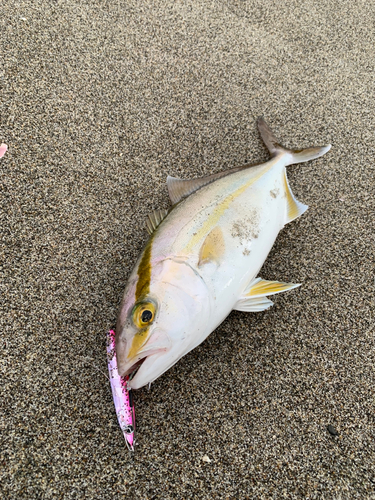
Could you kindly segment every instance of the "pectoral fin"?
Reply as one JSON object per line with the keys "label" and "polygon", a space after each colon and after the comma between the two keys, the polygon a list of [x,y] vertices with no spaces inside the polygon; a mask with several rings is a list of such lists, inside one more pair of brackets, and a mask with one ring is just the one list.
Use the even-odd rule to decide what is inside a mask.
{"label": "pectoral fin", "polygon": [[199,257],[198,267],[210,262],[214,262],[219,265],[224,254],[225,248],[225,244],[224,240],[223,233],[220,227],[216,226],[206,237],[200,250]]}
{"label": "pectoral fin", "polygon": [[266,295],[271,295],[283,292],[300,286],[300,284],[285,283],[281,282],[264,280],[260,278],[255,278],[246,289],[234,307],[235,310],[251,312],[263,311],[263,310],[267,309],[273,305],[272,301],[267,299]]}

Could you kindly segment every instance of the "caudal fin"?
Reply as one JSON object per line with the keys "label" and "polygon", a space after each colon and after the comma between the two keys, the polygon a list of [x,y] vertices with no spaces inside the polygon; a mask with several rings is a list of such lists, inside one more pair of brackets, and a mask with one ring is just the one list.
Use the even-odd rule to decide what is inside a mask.
{"label": "caudal fin", "polygon": [[331,145],[312,147],[300,150],[293,150],[286,148],[280,144],[272,131],[263,118],[264,117],[258,117],[257,123],[260,134],[272,157],[283,154],[288,154],[288,159],[287,164],[289,165],[309,161],[317,158],[323,155],[331,149]]}

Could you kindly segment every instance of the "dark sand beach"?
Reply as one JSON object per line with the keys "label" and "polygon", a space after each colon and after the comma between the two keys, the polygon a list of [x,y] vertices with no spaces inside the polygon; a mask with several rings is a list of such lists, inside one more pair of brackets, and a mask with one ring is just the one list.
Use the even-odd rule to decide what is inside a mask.
{"label": "dark sand beach", "polygon": [[[0,140],[10,148],[0,162],[1,289],[0,496],[5,499],[162,499],[375,499],[375,326],[374,319],[375,265],[375,97],[374,2],[339,0],[273,2],[269,0],[177,1],[5,1],[0,8]],[[107,377],[105,331],[114,326],[125,283],[146,240],[145,219],[152,209],[169,207],[166,175],[188,178],[210,174],[249,162],[262,162],[270,157],[256,129],[256,118],[262,114],[285,146],[298,148],[331,143],[333,149],[319,160],[287,168],[294,195],[310,209],[282,230],[261,271],[262,278],[303,284],[299,289],[273,297],[274,307],[262,313],[233,312],[216,331],[147,389],[134,393],[138,431],[136,452],[130,456],[118,426]]]}

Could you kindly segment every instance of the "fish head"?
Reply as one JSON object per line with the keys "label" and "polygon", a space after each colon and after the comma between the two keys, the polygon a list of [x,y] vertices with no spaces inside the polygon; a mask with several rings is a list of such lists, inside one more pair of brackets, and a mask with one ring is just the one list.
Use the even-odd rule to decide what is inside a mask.
{"label": "fish head", "polygon": [[124,295],[116,328],[116,347],[118,370],[121,376],[130,375],[137,370],[129,382],[130,388],[137,389],[153,381],[174,365],[177,361],[205,338],[210,314],[210,296],[205,283],[199,274],[185,260],[166,259],[152,267],[147,286],[139,294],[139,281],[145,281],[142,273],[130,279]]}

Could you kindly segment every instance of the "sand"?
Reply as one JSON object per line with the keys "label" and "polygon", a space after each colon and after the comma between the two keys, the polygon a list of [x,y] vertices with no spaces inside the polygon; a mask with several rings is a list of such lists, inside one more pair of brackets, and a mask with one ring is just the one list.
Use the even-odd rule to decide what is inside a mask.
{"label": "sand", "polygon": [[[9,0],[2,3],[0,22],[0,140],[10,148],[0,162],[1,286],[0,491],[3,499],[375,499],[375,380],[374,267],[375,229],[374,2],[270,0],[230,1],[37,1]],[[275,307],[260,314],[233,313],[211,336],[147,389],[136,391],[137,451],[130,457],[118,426],[106,373],[105,332],[114,325],[126,280],[146,239],[145,218],[152,209],[169,207],[166,183],[167,174],[190,178],[269,158],[254,122],[262,114],[286,146],[299,148],[332,142],[332,150],[319,160],[289,168],[289,180],[297,199],[311,207],[301,218],[284,227],[260,274],[265,279],[302,283],[299,289],[274,297]]]}

